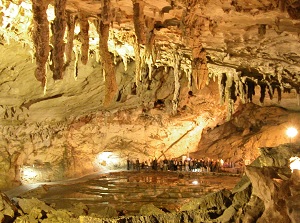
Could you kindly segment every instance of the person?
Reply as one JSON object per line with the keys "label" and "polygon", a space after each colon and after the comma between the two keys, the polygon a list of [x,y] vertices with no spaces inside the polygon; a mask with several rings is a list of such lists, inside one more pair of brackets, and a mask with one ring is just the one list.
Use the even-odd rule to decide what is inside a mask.
{"label": "person", "polygon": [[187,159],[184,161],[185,171],[189,172],[190,168],[189,164],[189,160]]}
{"label": "person", "polygon": [[164,164],[163,160],[160,160],[159,163],[160,170],[163,171]]}
{"label": "person", "polygon": [[136,161],[136,170],[139,171],[140,169],[140,165],[139,158],[137,158]]}
{"label": "person", "polygon": [[182,160],[179,160],[178,165],[178,169],[179,171],[183,171],[182,165],[183,166]]}
{"label": "person", "polygon": [[157,164],[158,166],[157,159],[155,158],[152,163],[152,167],[154,171],[155,170],[156,172],[157,168]]}
{"label": "person", "polygon": [[130,161],[128,157],[127,162],[127,170],[130,170]]}
{"label": "person", "polygon": [[178,163],[177,159],[174,159],[173,163],[174,165],[174,171],[177,171],[178,169]]}
{"label": "person", "polygon": [[168,169],[168,161],[166,157],[163,161],[163,171],[167,171]]}

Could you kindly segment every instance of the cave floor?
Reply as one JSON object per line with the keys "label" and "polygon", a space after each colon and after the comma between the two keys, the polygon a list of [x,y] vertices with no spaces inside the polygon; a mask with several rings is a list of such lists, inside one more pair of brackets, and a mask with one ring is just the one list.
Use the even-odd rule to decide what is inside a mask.
{"label": "cave floor", "polygon": [[124,212],[129,215],[138,213],[142,205],[151,203],[159,208],[170,211],[178,211],[183,204],[187,202],[192,198],[198,198],[209,193],[218,191],[224,188],[232,190],[242,176],[228,173],[206,173],[158,171],[122,171],[120,172],[114,172],[103,174],[96,174],[80,180],[55,183],[43,184],[20,195],[18,197],[28,198],[35,197],[49,204],[54,205],[56,209],[64,208],[65,209],[71,209],[76,204],[80,202],[88,206],[90,213],[97,213],[98,210],[102,209],[108,205],[113,207],[119,212]]}

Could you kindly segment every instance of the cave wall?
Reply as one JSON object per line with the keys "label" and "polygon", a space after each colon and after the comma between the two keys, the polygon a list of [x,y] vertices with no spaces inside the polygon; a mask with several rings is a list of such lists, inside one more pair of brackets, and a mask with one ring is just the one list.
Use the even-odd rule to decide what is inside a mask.
{"label": "cave wall", "polygon": [[276,106],[262,106],[252,103],[247,104],[240,104],[240,106],[236,108],[236,111],[231,120],[228,121],[222,125],[218,125],[214,128],[205,128],[202,133],[201,141],[199,142],[198,149],[193,155],[199,157],[209,157],[215,159],[222,159],[236,167],[243,169],[246,163],[250,163],[258,157],[260,148],[269,146],[274,147],[284,144],[293,143],[299,143],[299,137],[291,138],[287,136],[286,132],[289,127],[300,128],[300,113],[296,111],[292,111]]}
{"label": "cave wall", "polygon": [[[244,102],[239,98],[232,102],[228,94],[231,84],[224,85],[224,89],[220,88],[222,79],[213,76],[202,90],[189,86],[189,78],[183,73],[179,72],[179,93],[176,114],[174,110],[175,74],[172,66],[153,70],[151,80],[145,71],[143,78],[137,84],[135,73],[135,62],[128,61],[126,72],[121,59],[115,57],[118,91],[109,110],[103,106],[105,88],[101,65],[96,61],[96,56],[91,52],[87,65],[73,61],[67,69],[63,80],[54,81],[50,74],[47,77],[47,89],[42,88],[33,75],[35,65],[32,61],[32,55],[29,48],[11,40],[10,45],[0,45],[2,51],[0,79],[1,84],[0,99],[0,125],[1,130],[0,149],[0,188],[5,188],[28,182],[59,180],[68,177],[77,177],[97,171],[104,171],[109,169],[124,168],[128,158],[134,160],[139,157],[141,161],[156,158],[172,158],[190,154],[191,157],[232,158],[237,163],[248,158],[247,154],[251,155],[249,159],[254,159],[257,155],[257,147],[282,143],[288,141],[281,131],[292,116],[279,109],[263,110],[259,112],[259,106],[242,109]],[[257,131],[251,131],[252,126],[260,126]],[[277,100],[273,100],[273,105],[281,106]],[[265,116],[267,120],[259,120]],[[228,92],[223,95],[219,92]],[[295,115],[294,120],[299,120]]]}
{"label": "cave wall", "polygon": [[[202,129],[207,126],[213,126],[225,120],[228,110],[225,105],[219,105],[218,83],[213,81],[201,91],[188,86],[189,81],[184,73],[179,73],[179,104],[174,115],[174,70],[171,66],[153,71],[151,81],[147,76],[147,71],[140,82],[136,83],[134,62],[129,62],[126,72],[122,61],[115,58],[118,90],[110,109],[103,108],[104,92],[104,83],[101,65],[96,60],[95,55],[91,54],[87,66],[78,61],[76,73],[72,62],[66,71],[64,79],[54,81],[50,75],[47,76],[46,89],[42,88],[32,74],[35,68],[29,48],[13,41],[8,45],[0,45],[3,52],[1,62],[0,121],[1,134],[0,145],[0,189],[29,182],[58,180],[67,177],[76,177],[101,170],[125,167],[127,158],[136,160],[137,156],[142,161],[155,158],[176,157],[195,151],[201,136]],[[109,158],[97,158],[101,152],[112,152]]]}

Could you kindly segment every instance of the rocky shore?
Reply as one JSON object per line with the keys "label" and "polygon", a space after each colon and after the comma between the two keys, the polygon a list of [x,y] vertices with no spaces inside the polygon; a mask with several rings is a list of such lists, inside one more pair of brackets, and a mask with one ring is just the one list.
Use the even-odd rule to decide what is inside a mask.
{"label": "rocky shore", "polygon": [[299,145],[293,144],[287,144],[277,147],[270,148],[268,147],[260,148],[261,155],[252,163],[245,167],[245,172],[239,183],[231,190],[225,189],[192,199],[182,205],[178,211],[172,211],[161,209],[150,203],[142,206],[138,215],[127,215],[126,211],[120,212],[109,206],[102,209],[97,213],[89,213],[89,208],[85,205],[81,203],[74,205],[72,210],[68,209],[58,209],[36,198],[26,198],[18,197],[10,199],[7,195],[1,192],[0,203],[0,218],[1,222],[89,222],[144,222],[242,222],[299,222],[300,218],[300,205],[299,201],[300,191],[300,173],[297,169],[290,171],[290,157],[298,157],[300,153],[300,149]]}

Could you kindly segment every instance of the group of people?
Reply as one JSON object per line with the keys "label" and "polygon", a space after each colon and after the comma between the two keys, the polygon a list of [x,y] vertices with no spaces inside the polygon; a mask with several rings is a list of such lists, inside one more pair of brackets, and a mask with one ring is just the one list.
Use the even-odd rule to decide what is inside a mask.
{"label": "group of people", "polygon": [[135,161],[133,160],[128,159],[127,162],[127,170],[138,170],[138,171],[142,169],[147,170],[173,171],[180,171],[203,172],[220,172],[224,165],[224,161],[221,159],[214,160],[212,159],[203,159],[205,158],[197,159],[188,158],[177,160],[179,159],[174,158],[169,160],[167,158],[158,160],[156,158],[152,160],[148,160],[141,162],[138,157]]}

